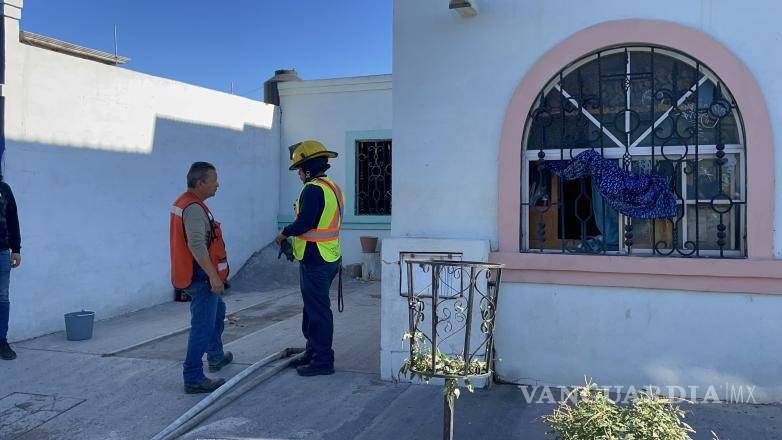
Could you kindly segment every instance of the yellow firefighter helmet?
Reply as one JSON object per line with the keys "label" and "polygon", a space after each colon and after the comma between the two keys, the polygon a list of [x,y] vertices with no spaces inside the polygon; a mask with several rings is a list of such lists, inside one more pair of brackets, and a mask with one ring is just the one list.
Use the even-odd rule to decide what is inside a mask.
{"label": "yellow firefighter helmet", "polygon": [[294,170],[299,168],[301,164],[311,159],[322,157],[327,158],[336,158],[338,153],[326,150],[325,146],[320,142],[313,140],[306,140],[289,146],[291,165],[289,169]]}

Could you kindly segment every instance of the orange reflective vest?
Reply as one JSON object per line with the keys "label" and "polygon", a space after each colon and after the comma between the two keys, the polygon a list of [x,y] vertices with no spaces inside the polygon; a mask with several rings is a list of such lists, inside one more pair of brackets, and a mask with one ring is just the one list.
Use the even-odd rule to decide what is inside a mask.
{"label": "orange reflective vest", "polygon": [[170,242],[171,276],[172,283],[175,288],[184,289],[192,283],[194,258],[188,247],[184,224],[182,216],[184,209],[193,204],[199,204],[207,214],[210,224],[210,233],[208,249],[210,259],[222,281],[227,279],[229,272],[226,250],[220,223],[215,221],[208,207],[196,196],[189,192],[185,192],[177,198],[172,207],[170,217]]}

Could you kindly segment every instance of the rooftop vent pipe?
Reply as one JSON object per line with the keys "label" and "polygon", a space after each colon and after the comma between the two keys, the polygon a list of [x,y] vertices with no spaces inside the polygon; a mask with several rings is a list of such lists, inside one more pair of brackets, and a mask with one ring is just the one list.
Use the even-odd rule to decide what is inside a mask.
{"label": "rooftop vent pipe", "polygon": [[278,88],[278,84],[281,82],[294,81],[301,81],[297,74],[295,69],[283,69],[275,71],[275,75],[271,78],[264,82],[264,102],[270,104],[280,106],[280,100]]}
{"label": "rooftop vent pipe", "polygon": [[466,18],[476,16],[478,13],[478,8],[475,0],[450,0],[449,5],[449,9],[455,9],[462,17]]}

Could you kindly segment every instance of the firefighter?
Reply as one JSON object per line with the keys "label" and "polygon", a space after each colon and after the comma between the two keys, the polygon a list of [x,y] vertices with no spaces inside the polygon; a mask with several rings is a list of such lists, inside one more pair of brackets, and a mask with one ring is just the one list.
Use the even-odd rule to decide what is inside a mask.
{"label": "firefighter", "polygon": [[304,376],[329,375],[334,373],[333,328],[333,317],[329,294],[331,284],[341,267],[340,229],[344,210],[344,197],[338,185],[324,174],[330,167],[328,159],[337,157],[337,153],[327,150],[319,141],[307,140],[289,147],[291,164],[289,170],[297,170],[303,186],[295,206],[294,221],[280,232],[275,241],[280,245],[291,236],[294,258],[300,262],[300,285],[303,301],[302,332],[307,342],[304,355],[293,363],[299,375]]}

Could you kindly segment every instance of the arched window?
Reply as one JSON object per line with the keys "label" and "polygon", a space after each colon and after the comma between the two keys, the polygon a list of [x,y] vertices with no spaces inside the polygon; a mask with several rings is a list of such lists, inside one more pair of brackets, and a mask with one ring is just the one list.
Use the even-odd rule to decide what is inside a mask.
{"label": "arched window", "polygon": [[740,113],[729,91],[714,72],[694,58],[664,47],[628,45],[605,49],[582,58],[563,68],[540,92],[528,114],[524,132],[522,165],[521,250],[533,252],[740,258],[746,256],[746,151]]}

